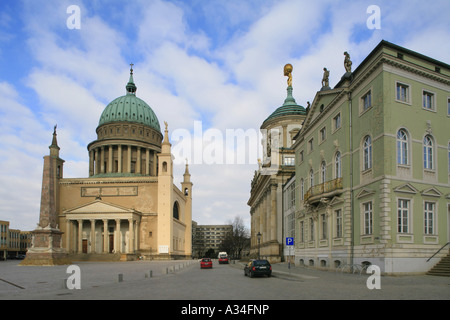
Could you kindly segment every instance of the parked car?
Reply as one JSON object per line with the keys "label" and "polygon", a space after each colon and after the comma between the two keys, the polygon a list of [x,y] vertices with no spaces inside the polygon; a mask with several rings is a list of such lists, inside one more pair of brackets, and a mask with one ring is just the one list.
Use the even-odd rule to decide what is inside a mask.
{"label": "parked car", "polygon": [[212,260],[209,258],[202,258],[200,264],[201,269],[208,268],[212,268],[213,266]]}
{"label": "parked car", "polygon": [[269,277],[271,276],[272,270],[271,264],[266,260],[253,260],[244,266],[244,275],[252,277],[256,275],[266,275]]}

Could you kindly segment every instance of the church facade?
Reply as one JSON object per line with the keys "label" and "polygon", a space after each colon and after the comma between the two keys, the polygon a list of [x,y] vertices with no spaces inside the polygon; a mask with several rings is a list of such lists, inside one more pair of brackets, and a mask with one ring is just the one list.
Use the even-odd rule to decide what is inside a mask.
{"label": "church facade", "polygon": [[61,248],[69,255],[78,259],[103,257],[109,260],[132,260],[139,257],[145,259],[182,259],[191,257],[192,237],[192,185],[187,163],[181,189],[173,184],[173,159],[166,122],[163,135],[157,117],[148,104],[136,96],[136,86],[133,79],[133,69],[131,69],[125,95],[119,97],[108,104],[101,115],[97,129],[97,139],[87,146],[89,154],[89,176],[85,178],[63,178],[63,161],[59,156],[59,148],[56,138],[56,126],[50,151],[53,166],[44,169],[44,176],[47,170],[53,170],[54,192],[49,196],[54,196],[54,206],[57,218],[57,225],[52,227],[61,231]]}

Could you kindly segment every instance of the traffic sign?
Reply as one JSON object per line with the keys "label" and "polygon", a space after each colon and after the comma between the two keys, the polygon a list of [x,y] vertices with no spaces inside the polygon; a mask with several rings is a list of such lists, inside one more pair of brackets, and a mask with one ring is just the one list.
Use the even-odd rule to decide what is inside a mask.
{"label": "traffic sign", "polygon": [[293,246],[294,244],[294,238],[292,237],[286,237],[286,245],[289,246]]}

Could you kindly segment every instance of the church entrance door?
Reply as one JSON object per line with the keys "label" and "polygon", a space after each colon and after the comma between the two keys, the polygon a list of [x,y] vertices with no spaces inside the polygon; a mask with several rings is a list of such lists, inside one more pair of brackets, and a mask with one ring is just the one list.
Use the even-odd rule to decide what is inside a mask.
{"label": "church entrance door", "polygon": [[114,249],[114,236],[115,235],[111,234],[109,236],[109,253],[113,253]]}

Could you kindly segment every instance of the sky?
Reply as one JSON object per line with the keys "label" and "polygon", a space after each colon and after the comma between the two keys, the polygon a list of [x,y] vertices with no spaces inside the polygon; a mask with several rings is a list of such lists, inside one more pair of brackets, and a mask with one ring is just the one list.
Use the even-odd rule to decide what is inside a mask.
{"label": "sky", "polygon": [[450,0],[424,1],[402,0],[397,1],[205,0],[84,0],[0,0],[0,220],[10,221],[10,229],[33,230],[38,222],[42,181],[43,156],[48,154],[55,123],[66,178],[88,177],[88,144],[96,139],[96,130],[101,113],[108,103],[124,94],[132,62],[138,97],[148,103],[158,117],[162,129],[167,120],[174,156],[174,182],[180,187],[187,158],[193,184],[193,220],[200,224],[228,224],[238,216],[250,227],[250,209],[247,204],[250,194],[250,185],[261,149],[258,138],[243,144],[227,138],[227,133],[247,132],[257,134],[262,123],[286,99],[286,78],[282,75],[285,63],[293,64],[293,95],[299,105],[306,106],[320,89],[324,66],[330,71],[330,86],[334,86],[345,72],[343,51],[350,52],[354,70],[382,39],[444,62],[450,63]]}

